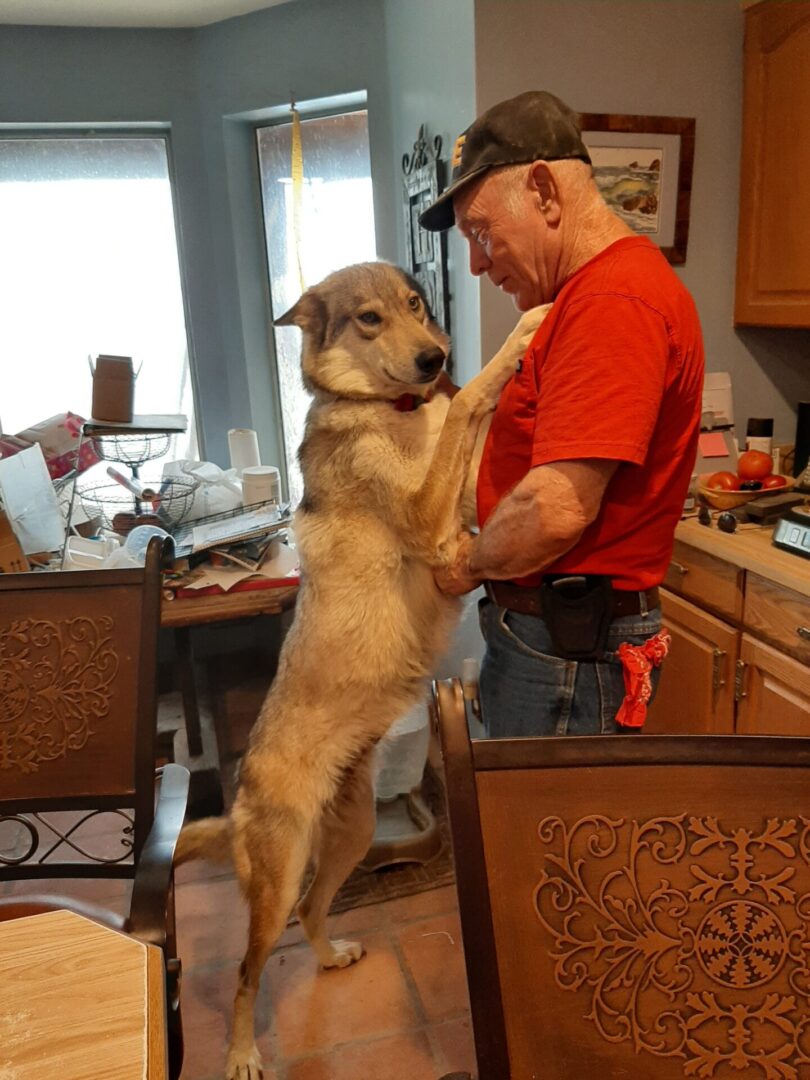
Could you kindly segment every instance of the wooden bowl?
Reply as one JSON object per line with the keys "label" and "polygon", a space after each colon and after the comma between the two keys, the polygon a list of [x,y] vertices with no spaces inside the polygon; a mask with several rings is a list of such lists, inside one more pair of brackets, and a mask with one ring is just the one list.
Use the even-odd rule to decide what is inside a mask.
{"label": "wooden bowl", "polygon": [[796,479],[792,477],[784,477],[786,484],[776,488],[748,491],[716,489],[706,488],[706,482],[712,474],[708,473],[698,476],[698,491],[701,498],[710,506],[719,510],[730,510],[741,506],[757,498],[788,492],[796,485]]}

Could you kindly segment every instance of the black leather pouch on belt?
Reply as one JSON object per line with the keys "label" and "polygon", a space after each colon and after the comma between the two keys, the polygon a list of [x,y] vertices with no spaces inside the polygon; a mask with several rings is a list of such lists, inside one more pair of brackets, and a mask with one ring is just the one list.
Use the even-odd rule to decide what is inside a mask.
{"label": "black leather pouch on belt", "polygon": [[600,660],[605,653],[609,628],[613,615],[613,592],[610,578],[600,575],[555,575],[544,578],[541,588],[543,619],[547,626],[556,651],[565,659],[584,661]]}

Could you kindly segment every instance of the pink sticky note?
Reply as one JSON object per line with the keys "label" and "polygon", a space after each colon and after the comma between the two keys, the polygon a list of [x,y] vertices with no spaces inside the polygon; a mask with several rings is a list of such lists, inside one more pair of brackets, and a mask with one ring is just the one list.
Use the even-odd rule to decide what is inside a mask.
{"label": "pink sticky note", "polygon": [[717,457],[729,457],[729,451],[722,433],[718,432],[711,432],[699,434],[699,449],[700,453],[704,458]]}

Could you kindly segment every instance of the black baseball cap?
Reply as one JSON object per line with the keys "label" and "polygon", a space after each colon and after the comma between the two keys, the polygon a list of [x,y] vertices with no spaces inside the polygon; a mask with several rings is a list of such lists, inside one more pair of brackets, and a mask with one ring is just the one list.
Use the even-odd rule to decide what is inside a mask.
{"label": "black baseball cap", "polygon": [[578,159],[590,164],[591,160],[580,133],[579,116],[557,97],[546,91],[528,91],[493,106],[479,117],[456,140],[452,159],[453,171],[450,186],[419,217],[420,224],[429,231],[444,231],[454,224],[453,198],[461,188],[491,168],[540,160]]}

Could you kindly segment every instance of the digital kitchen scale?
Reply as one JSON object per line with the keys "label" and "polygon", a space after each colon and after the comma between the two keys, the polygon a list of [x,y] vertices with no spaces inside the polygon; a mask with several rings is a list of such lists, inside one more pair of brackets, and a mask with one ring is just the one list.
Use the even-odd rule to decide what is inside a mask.
{"label": "digital kitchen scale", "polygon": [[799,506],[788,511],[786,515],[778,520],[774,529],[772,537],[772,544],[782,549],[810,559],[810,506]]}

